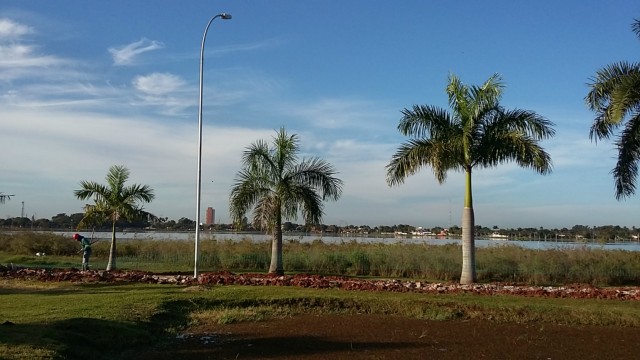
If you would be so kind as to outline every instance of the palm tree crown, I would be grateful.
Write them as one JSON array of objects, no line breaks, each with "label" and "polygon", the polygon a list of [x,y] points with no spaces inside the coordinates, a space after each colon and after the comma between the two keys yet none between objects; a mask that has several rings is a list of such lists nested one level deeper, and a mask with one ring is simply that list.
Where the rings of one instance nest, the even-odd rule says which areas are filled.
[{"label": "palm tree crown", "polygon": [[[590,140],[609,139],[619,127],[623,127],[621,133],[616,136],[615,144],[618,151],[618,159],[616,165],[612,171],[614,177],[616,198],[620,199],[634,194],[638,172],[638,162],[640,158],[640,62],[631,63],[623,61],[606,66],[598,71],[589,84],[591,89],[585,98],[587,107],[596,113],[589,135]],[[631,28],[640,39],[640,20],[635,20]]]},{"label": "palm tree crown", "polygon": [[504,87],[499,76],[495,74],[480,87],[463,85],[455,75],[450,75],[447,91],[452,112],[435,106],[421,105],[414,105],[412,109],[404,109],[397,129],[404,135],[412,138],[401,146],[387,166],[387,181],[389,185],[398,185],[425,166],[431,167],[437,180],[441,183],[445,182],[448,170],[464,171],[476,167],[493,167],[512,160],[522,167],[529,167],[542,174],[551,172],[551,161],[549,156],[538,144],[539,140],[551,137],[555,134],[551,122],[531,111],[523,110],[506,110],[498,104]]},{"label": "palm tree crown", "polygon": [[106,177],[106,185],[84,180],[80,182],[81,189],[74,191],[74,195],[82,201],[93,197],[96,204],[85,206],[85,216],[78,227],[91,223],[100,223],[104,221],[111,221],[112,227],[112,239],[109,260],[106,271],[115,270],[116,266],[116,239],[115,224],[120,219],[133,220],[145,216],[153,216],[143,210],[142,203],[149,203],[155,198],[154,191],[147,185],[140,185],[136,184],[124,186],[130,175],[129,169],[121,165],[115,165],[110,168]]},{"label": "palm tree crown", "polygon": [[475,281],[475,269],[473,231],[474,224],[471,179],[472,169],[476,167],[486,168],[510,161],[515,161],[519,166],[532,169],[541,174],[547,174],[552,170],[551,158],[538,143],[543,139],[551,137],[555,134],[552,123],[532,111],[516,109],[508,110],[498,105],[504,88],[500,75],[495,74],[480,86],[466,86],[454,75],[450,75],[447,91],[451,112],[435,106],[421,105],[414,105],[412,109],[404,109],[398,127],[399,132],[411,139],[401,145],[387,166],[387,181],[390,186],[399,185],[409,176],[415,174],[424,166],[430,166],[437,180],[441,183],[445,182],[448,170],[463,171],[466,175],[463,221],[463,268],[461,282],[468,283]]},{"label": "palm tree crown", "polygon": [[318,158],[304,159],[298,163],[299,145],[297,135],[288,135],[282,127],[273,140],[272,149],[267,142],[260,140],[250,145],[243,154],[243,169],[237,174],[230,196],[230,212],[234,223],[240,223],[247,212],[253,207],[253,223],[261,228],[274,235],[271,265],[269,271],[273,273],[282,273],[282,232],[281,228],[283,220],[294,220],[300,211],[307,224],[320,224],[323,214],[323,200],[337,200],[342,192],[342,181],[333,175],[338,174],[330,164]]}]

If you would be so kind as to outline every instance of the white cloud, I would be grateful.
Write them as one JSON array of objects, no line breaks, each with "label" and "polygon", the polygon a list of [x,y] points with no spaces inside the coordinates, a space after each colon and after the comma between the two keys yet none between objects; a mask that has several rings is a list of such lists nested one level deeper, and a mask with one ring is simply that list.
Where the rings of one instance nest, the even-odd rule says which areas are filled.
[{"label": "white cloud", "polygon": [[[81,180],[91,180],[102,182],[109,166],[122,163],[132,171],[131,182],[148,184],[156,190],[157,198],[147,207],[151,212],[177,219],[183,216],[191,216],[194,202],[197,148],[197,123],[165,122],[143,117],[122,116],[85,112],[74,112],[55,109],[47,111],[46,115],[37,109],[14,108],[10,109],[5,108],[0,111],[0,126],[3,130],[4,139],[0,144],[0,152],[21,154],[4,162],[0,183],[17,194],[32,208],[45,217],[49,217],[59,212],[75,212],[80,210],[83,203],[75,201],[72,192]],[[271,138],[273,129],[251,129],[236,127],[215,127],[205,125],[203,129],[202,169],[204,206],[216,198],[215,206],[222,218],[227,216],[226,198],[234,175],[238,171],[242,152],[247,145],[257,139]],[[51,191],[47,196],[51,201],[45,202],[38,198],[43,184]],[[7,212],[16,203],[10,203],[2,209]]]},{"label": "white cloud", "polygon": [[32,28],[26,25],[18,23],[10,19],[6,18],[0,18],[0,40],[8,39],[11,40],[18,38],[24,35],[29,34],[34,32]]},{"label": "white cloud", "polygon": [[189,107],[193,105],[194,99],[190,90],[185,87],[186,83],[182,78],[173,74],[165,73],[155,73],[148,75],[135,77],[132,82],[133,87],[137,92],[138,99],[142,101],[133,105],[154,106],[162,113],[169,114],[177,114]]},{"label": "white cloud", "polygon": [[357,128],[369,128],[374,124],[379,123],[379,120],[384,118],[388,115],[381,111],[369,101],[331,98],[326,98],[311,103],[292,105],[287,106],[286,112],[307,122],[314,127],[328,129]]},{"label": "white cloud", "polygon": [[225,46],[221,47],[217,47],[209,52],[213,54],[219,55],[231,53],[249,51],[249,52],[258,50],[274,48],[279,46],[283,43],[282,39],[276,38],[272,38],[270,39],[266,39],[258,42]]},{"label": "white cloud", "polygon": [[54,56],[38,55],[34,51],[36,47],[18,44],[13,44],[11,45],[0,45],[0,69],[5,68],[14,68],[45,67],[63,64],[64,61]]},{"label": "white cloud", "polygon": [[30,34],[34,32],[31,27],[18,23],[7,18],[0,19],[0,80],[9,81],[21,78],[43,76],[53,76],[52,68],[59,68],[71,62],[55,56],[39,54],[37,45],[26,44],[20,41],[22,36]]},{"label": "white cloud", "polygon": [[115,65],[130,65],[135,63],[137,57],[143,53],[163,48],[164,44],[157,41],[144,38],[130,44],[118,47],[112,47],[107,50],[111,53]]},{"label": "white cloud", "polygon": [[179,76],[167,73],[154,73],[146,76],[137,76],[132,82],[135,89],[141,92],[152,95],[162,95],[181,90],[185,84],[185,81],[181,78]]}]

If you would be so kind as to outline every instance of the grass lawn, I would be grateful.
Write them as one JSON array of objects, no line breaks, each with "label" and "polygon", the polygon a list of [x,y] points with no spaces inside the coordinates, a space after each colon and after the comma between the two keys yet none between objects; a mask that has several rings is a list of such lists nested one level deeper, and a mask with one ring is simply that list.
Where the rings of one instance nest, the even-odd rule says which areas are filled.
[{"label": "grass lawn", "polygon": [[437,320],[470,319],[488,319],[498,322],[604,325],[640,327],[640,307],[635,301],[555,299],[531,298],[511,296],[445,295],[351,291],[329,289],[322,290],[288,287],[257,287],[241,286],[189,287],[174,285],[84,283],[42,283],[2,279],[0,283],[0,353],[3,359],[67,359],[83,358],[99,359],[130,358],[143,349],[160,348],[169,344],[181,332],[189,327],[209,323],[229,323],[249,321],[260,321],[300,314],[391,314],[415,318]]}]

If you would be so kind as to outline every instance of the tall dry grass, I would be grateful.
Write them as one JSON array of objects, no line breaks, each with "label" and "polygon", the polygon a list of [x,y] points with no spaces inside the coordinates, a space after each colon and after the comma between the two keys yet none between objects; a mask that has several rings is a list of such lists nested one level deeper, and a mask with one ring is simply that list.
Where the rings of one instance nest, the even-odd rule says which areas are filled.
[{"label": "tall dry grass", "polygon": [[[355,240],[327,244],[320,239],[308,243],[289,238],[284,244],[284,269],[291,273],[424,279],[430,281],[454,281],[460,278],[461,260],[461,248],[457,244],[437,245],[397,243],[360,243]],[[640,253],[631,251],[590,249],[591,248],[541,250],[527,249],[516,246],[477,248],[477,266],[478,280],[482,282],[498,281],[542,285],[585,283],[599,286],[618,285],[640,285]],[[117,247],[119,268],[149,271],[178,272],[188,272],[193,268],[194,253],[193,242],[178,240],[120,240]],[[201,271],[265,272],[269,267],[271,246],[269,242],[255,242],[247,239],[239,241],[215,240],[202,240],[199,249],[199,266]],[[0,233],[0,259],[19,255],[21,259],[37,265],[40,260],[34,257],[36,251],[63,257],[77,257],[78,244],[70,239],[48,233],[21,233]],[[93,263],[99,265],[108,258],[109,241],[102,241],[93,245]],[[68,266],[69,259],[60,261],[61,266]]]}]

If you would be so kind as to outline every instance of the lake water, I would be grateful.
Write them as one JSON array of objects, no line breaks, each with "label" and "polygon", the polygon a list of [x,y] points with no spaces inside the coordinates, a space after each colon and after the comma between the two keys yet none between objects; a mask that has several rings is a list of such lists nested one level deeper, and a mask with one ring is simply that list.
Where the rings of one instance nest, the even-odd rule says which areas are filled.
[{"label": "lake water", "polygon": [[[320,240],[326,243],[338,243],[355,241],[359,243],[405,243],[439,245],[452,244],[461,244],[461,240],[457,238],[411,237],[396,237],[391,234],[387,237],[381,236],[372,237],[362,236],[333,236],[314,234],[299,234],[295,235],[283,234],[283,242],[292,241],[309,242]],[[528,241],[496,240],[480,238],[476,238],[475,243],[477,247],[506,246],[513,245],[531,249],[574,249],[587,248],[592,249],[615,250],[640,251],[640,242],[620,242],[603,244],[559,241],[553,240],[532,240]],[[115,234],[118,240],[175,240],[194,241],[195,232],[119,232]],[[206,231],[201,231],[200,236],[201,241],[210,240],[227,240],[236,241],[247,239],[257,242],[262,242],[271,240],[270,235],[251,233],[218,233]],[[93,239],[110,240],[111,232],[94,232]],[[71,236],[73,232],[54,232],[61,235]],[[81,232],[83,236],[91,237],[91,232]]]}]

